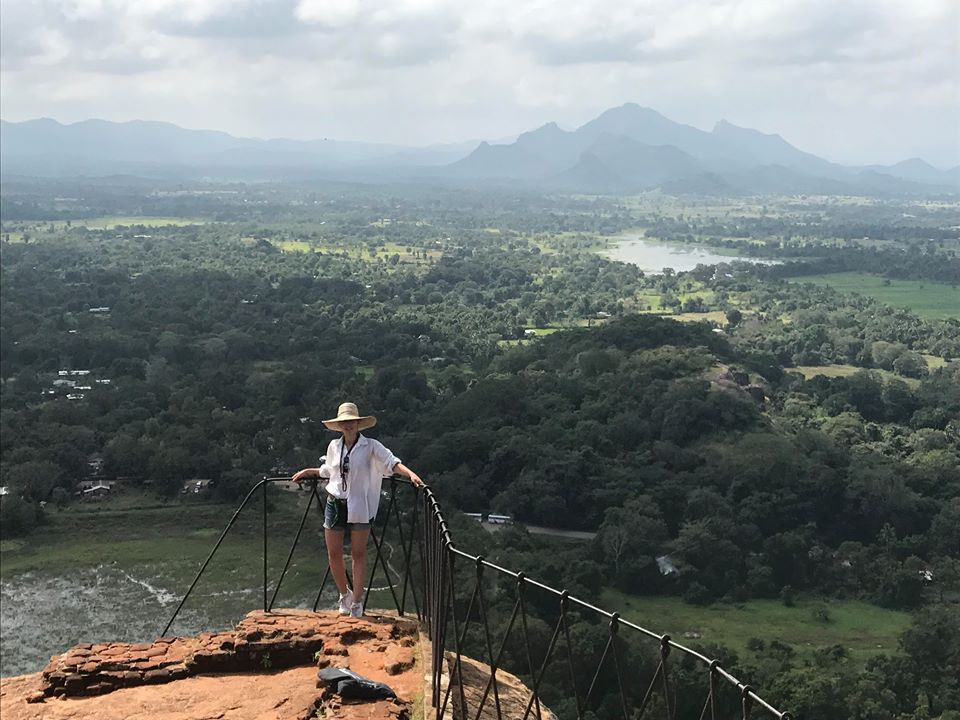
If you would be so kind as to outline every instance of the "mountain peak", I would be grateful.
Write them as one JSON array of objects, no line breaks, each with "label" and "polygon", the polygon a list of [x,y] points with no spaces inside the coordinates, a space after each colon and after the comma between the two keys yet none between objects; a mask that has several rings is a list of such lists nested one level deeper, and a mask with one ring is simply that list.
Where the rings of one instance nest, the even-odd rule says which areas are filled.
[{"label": "mountain peak", "polygon": [[711,135],[741,156],[751,158],[753,162],[759,165],[780,165],[790,169],[819,174],[829,177],[836,176],[837,168],[832,168],[828,162],[809,153],[800,150],[793,146],[780,135],[775,133],[765,133],[755,129],[738,126],[726,120],[720,120],[713,128]]},{"label": "mountain peak", "polygon": [[913,157],[897,163],[892,166],[893,168],[925,171],[939,171],[934,166],[922,159],[917,157]]},{"label": "mountain peak", "polygon": [[27,121],[13,122],[2,120],[3,124],[10,126],[14,126],[21,125],[36,128],[62,128],[66,126],[58,121],[56,119],[44,116],[39,118],[26,120]]},{"label": "mountain peak", "polygon": [[721,136],[750,135],[756,137],[760,137],[774,139],[784,142],[782,137],[778,134],[774,133],[765,133],[755,129],[742,127],[732,123],[724,119],[720,119],[715,125],[712,131],[713,134]]},{"label": "mountain peak", "polygon": [[536,129],[522,133],[518,138],[518,139],[533,137],[550,137],[563,135],[567,132],[561,129],[556,122],[552,121],[542,125]]},{"label": "mountain peak", "polygon": [[629,102],[620,106],[608,109],[598,116],[598,120],[605,117],[623,117],[632,118],[655,119],[669,121],[666,117],[654,109],[631,102]]},{"label": "mountain peak", "polygon": [[724,119],[722,119],[716,122],[712,130],[713,134],[720,134],[734,132],[744,129]]},{"label": "mountain peak", "polygon": [[648,145],[656,146],[673,145],[698,158],[712,158],[716,159],[729,154],[723,144],[718,142],[715,136],[691,126],[675,122],[655,110],[632,103],[628,103],[621,106],[609,109],[593,120],[580,127],[575,134],[583,139],[593,139],[604,133],[626,137]]},{"label": "mountain peak", "polygon": [[576,153],[567,147],[571,134],[563,130],[554,121],[541,126],[535,130],[521,134],[517,139],[515,145],[526,153],[537,157],[544,163],[552,168],[556,165],[557,172],[575,159]]}]

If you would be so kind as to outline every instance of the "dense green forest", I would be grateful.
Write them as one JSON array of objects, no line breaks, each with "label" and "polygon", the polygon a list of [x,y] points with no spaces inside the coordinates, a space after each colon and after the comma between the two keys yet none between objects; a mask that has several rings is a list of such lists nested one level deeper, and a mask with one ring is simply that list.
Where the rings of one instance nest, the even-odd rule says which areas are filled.
[{"label": "dense green forest", "polygon": [[[917,612],[900,653],[857,665],[836,648],[800,657],[788,646],[758,640],[736,664],[802,718],[934,717],[960,705],[960,639],[956,635],[960,565],[960,319],[932,320],[827,288],[786,282],[785,277],[854,267],[881,275],[953,282],[960,278],[952,213],[930,211],[908,224],[888,219],[905,211],[811,206],[768,218],[657,216],[628,202],[408,189],[273,186],[151,191],[112,186],[50,187],[22,182],[4,187],[0,282],[0,416],[3,537],[43,533],[45,518],[74,501],[78,482],[94,472],[173,499],[187,478],[212,478],[218,499],[234,501],[260,476],[314,464],[328,437],[319,421],[347,398],[381,418],[376,433],[431,484],[450,509],[505,512],[525,523],[598,532],[590,547],[545,552],[517,529],[512,545],[502,540],[490,550],[587,596],[600,584],[634,594],[674,595],[694,604],[808,596],[856,599]],[[791,262],[771,268],[735,262],[652,276],[598,254],[610,233],[644,225],[651,236],[691,242],[740,242]],[[666,557],[680,571],[663,575],[656,559]],[[867,237],[882,238],[885,247],[864,246]]]}]

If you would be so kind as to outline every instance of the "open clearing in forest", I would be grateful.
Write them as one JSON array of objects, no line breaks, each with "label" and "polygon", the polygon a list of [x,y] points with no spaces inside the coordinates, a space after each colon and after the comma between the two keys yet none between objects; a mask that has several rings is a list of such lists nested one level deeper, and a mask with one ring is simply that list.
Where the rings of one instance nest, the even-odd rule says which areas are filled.
[{"label": "open clearing in forest", "polygon": [[271,243],[284,252],[292,252],[307,253],[312,251],[313,247],[308,243],[304,241],[284,240],[275,240]]},{"label": "open clearing in forest", "polygon": [[18,243],[25,242],[25,233],[29,238],[34,239],[53,228],[57,230],[63,230],[69,227],[82,227],[91,230],[111,230],[121,227],[133,227],[160,228],[207,224],[211,221],[198,218],[189,218],[146,216],[104,216],[95,218],[17,223],[13,225],[16,229],[4,228],[3,233],[4,238],[12,243]]},{"label": "open clearing in forest", "polygon": [[[767,643],[775,639],[790,644],[799,653],[838,644],[845,648],[856,662],[861,663],[878,654],[893,654],[898,652],[898,637],[911,625],[910,613],[881,608],[861,601],[843,600],[798,599],[792,608],[777,600],[751,600],[736,604],[691,605],[676,597],[656,597],[632,596],[609,588],[602,593],[600,604],[606,609],[619,611],[624,618],[658,633],[669,633],[675,641],[688,646],[699,644],[720,644],[733,650],[741,657],[748,657],[747,642],[750,638],[761,638]],[[829,621],[825,622],[814,617],[814,608],[827,608]],[[688,631],[701,633],[700,639],[683,637]]]},{"label": "open clearing in forest", "polygon": [[[877,374],[886,382],[897,380],[901,381],[913,389],[919,387],[921,380],[917,378],[911,378],[902,376],[886,370],[870,368],[863,368],[851,365],[838,364],[834,365],[806,366],[786,367],[783,369],[788,372],[798,372],[808,380],[817,376],[822,376],[831,378],[842,377],[848,377],[865,370]],[[939,366],[928,362],[928,366],[932,369]]]},{"label": "open clearing in forest", "polygon": [[909,309],[920,316],[932,320],[954,318],[960,318],[960,288],[943,283],[915,280],[894,280],[866,273],[847,272],[819,275],[803,276],[791,278],[792,282],[828,285],[839,291],[859,294],[871,297],[889,306]]},{"label": "open clearing in forest", "polygon": [[[225,504],[176,498],[165,503],[138,488],[97,503],[75,503],[62,511],[48,507],[44,527],[29,536],[2,546],[1,576],[30,571],[59,571],[71,568],[112,564],[124,567],[153,562],[166,562],[179,567],[177,581],[188,579],[213,546],[217,536],[230,519],[240,501]],[[218,553],[224,563],[216,562],[209,569],[211,579],[221,580],[239,565],[249,568],[255,578],[262,549],[262,519],[261,500],[257,496],[245,509]],[[274,490],[270,494],[270,512],[268,518],[273,545],[268,552],[275,567],[281,567],[306,500],[305,496]]]},{"label": "open clearing in forest", "polygon": [[947,362],[944,358],[938,356],[926,354],[921,354],[926,362],[929,369],[932,370],[946,366]]},{"label": "open clearing in forest", "polygon": [[[291,253],[308,253],[313,252],[330,255],[339,255],[344,254],[350,258],[360,260],[368,260],[377,256],[386,262],[394,254],[398,255],[399,262],[409,264],[427,264],[431,258],[435,261],[442,257],[442,251],[435,248],[424,248],[417,246],[407,246],[392,242],[386,242],[381,245],[369,246],[365,243],[354,243],[343,245],[334,245],[321,242],[309,242],[301,240],[282,240],[274,239],[269,241],[281,251]],[[249,244],[257,241],[253,238],[241,238]]]},{"label": "open clearing in forest", "polygon": [[[164,227],[206,224],[208,221],[202,219],[190,218],[143,216],[105,216],[96,218],[72,220],[71,225],[85,227],[89,229],[113,229],[123,226],[130,227],[135,226],[154,227],[159,228]],[[65,222],[56,224],[61,227],[65,226]]]},{"label": "open clearing in forest", "polygon": [[725,313],[721,311],[711,311],[709,312],[686,312],[674,314],[660,314],[659,316],[663,318],[684,322],[703,322],[705,321],[714,323],[722,327],[727,325],[727,321]]}]

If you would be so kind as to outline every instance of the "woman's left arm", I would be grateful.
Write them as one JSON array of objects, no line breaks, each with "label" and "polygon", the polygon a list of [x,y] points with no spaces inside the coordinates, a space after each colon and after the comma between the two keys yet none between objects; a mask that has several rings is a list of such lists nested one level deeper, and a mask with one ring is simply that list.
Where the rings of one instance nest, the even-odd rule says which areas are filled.
[{"label": "woman's left arm", "polygon": [[424,486],[422,479],[413,471],[402,463],[398,461],[393,467],[393,472],[407,477],[415,487],[419,488]]}]

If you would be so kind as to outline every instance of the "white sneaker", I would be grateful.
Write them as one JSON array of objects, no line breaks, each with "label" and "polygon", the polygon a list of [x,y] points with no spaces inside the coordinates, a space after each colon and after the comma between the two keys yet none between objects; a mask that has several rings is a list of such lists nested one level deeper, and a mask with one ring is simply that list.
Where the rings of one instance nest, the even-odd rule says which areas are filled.
[{"label": "white sneaker", "polygon": [[352,603],[350,607],[350,615],[355,618],[361,618],[363,615],[364,607],[362,602],[357,601]]},{"label": "white sneaker", "polygon": [[353,603],[353,598],[352,591],[348,589],[348,592],[339,594],[339,607],[338,605],[339,614],[345,616],[351,615]]}]

